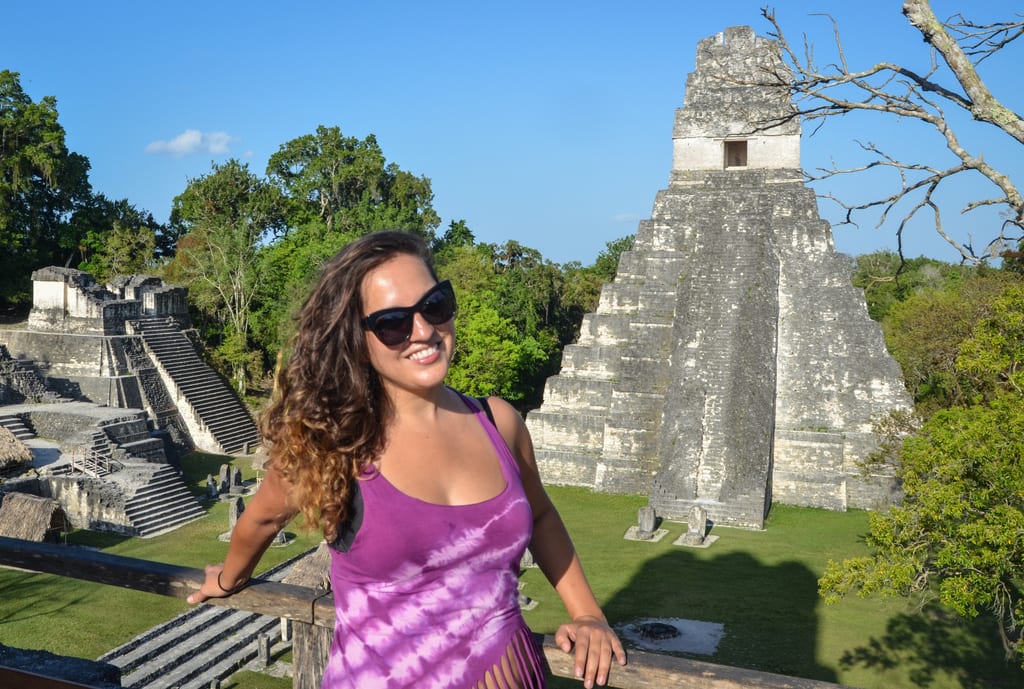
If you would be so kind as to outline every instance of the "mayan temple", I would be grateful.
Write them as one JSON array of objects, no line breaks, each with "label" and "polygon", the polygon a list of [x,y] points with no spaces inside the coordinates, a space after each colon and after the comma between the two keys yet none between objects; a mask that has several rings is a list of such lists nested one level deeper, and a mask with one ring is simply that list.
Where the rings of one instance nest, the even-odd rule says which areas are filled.
[{"label": "mayan temple", "polygon": [[597,311],[584,317],[577,343],[565,348],[560,373],[547,381],[542,406],[527,416],[542,474],[549,483],[586,486],[600,491],[648,494],[658,516],[683,520],[692,506],[701,505],[715,523],[760,528],[772,502],[839,509],[880,507],[890,501],[894,488],[891,473],[865,475],[858,464],[876,445],[871,419],[910,404],[898,366],[886,351],[880,327],[867,316],[863,293],[850,284],[850,259],[835,252],[830,225],[819,217],[815,193],[804,184],[800,168],[800,125],[786,87],[769,85],[782,68],[776,42],[756,36],[750,27],[734,27],[699,42],[695,71],[688,76],[683,107],[676,111],[673,135],[673,164],[667,188],[657,193],[650,219],[640,222],[633,250],[622,255],[615,280],[603,287]]}]

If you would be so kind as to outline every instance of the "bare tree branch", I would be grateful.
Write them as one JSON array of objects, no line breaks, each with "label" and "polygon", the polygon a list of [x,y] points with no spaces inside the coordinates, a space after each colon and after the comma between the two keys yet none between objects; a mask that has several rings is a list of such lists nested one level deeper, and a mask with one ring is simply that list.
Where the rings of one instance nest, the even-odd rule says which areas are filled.
[{"label": "bare tree branch", "polygon": [[[910,203],[909,210],[902,210],[896,235],[902,252],[902,234],[910,220],[930,208],[938,234],[956,250],[965,262],[980,263],[999,256],[1009,245],[1021,242],[1024,233],[1024,198],[1011,177],[986,162],[982,154],[968,149],[954,130],[944,108],[963,111],[975,121],[992,126],[1013,139],[1016,144],[1024,144],[1024,119],[993,96],[977,71],[978,63],[1004,49],[1024,33],[1024,21],[1008,21],[984,25],[972,23],[959,14],[942,23],[935,17],[928,0],[904,0],[902,13],[933,50],[930,69],[924,74],[885,60],[861,70],[849,66],[836,21],[830,17],[838,61],[819,68],[811,43],[804,37],[802,51],[798,53],[788,42],[772,9],[763,7],[762,14],[771,24],[788,72],[770,76],[788,84],[798,111],[792,116],[814,123],[816,132],[827,119],[858,111],[915,120],[933,129],[960,163],[940,169],[927,164],[900,161],[872,145],[859,144],[876,159],[865,166],[842,168],[835,166],[807,175],[810,182],[885,167],[898,173],[900,188],[884,198],[857,204],[846,203],[832,194],[823,194],[846,211],[845,223],[856,225],[852,218],[858,211],[878,211],[881,225],[901,202]],[[967,203],[961,214],[985,207],[1007,207],[1008,217],[978,253],[970,241],[958,241],[943,229],[942,213],[936,199],[949,180],[974,172],[981,175],[998,190],[997,194]],[[940,84],[939,58],[951,72],[954,84]]]}]

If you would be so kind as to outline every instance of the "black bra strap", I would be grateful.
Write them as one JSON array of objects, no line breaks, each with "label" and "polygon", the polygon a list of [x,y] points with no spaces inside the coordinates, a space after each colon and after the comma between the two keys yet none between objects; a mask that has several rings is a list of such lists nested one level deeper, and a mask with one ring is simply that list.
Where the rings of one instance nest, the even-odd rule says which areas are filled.
[{"label": "black bra strap", "polygon": [[496,427],[496,423],[491,409],[487,397],[479,397],[475,399],[477,399],[491,424]]}]

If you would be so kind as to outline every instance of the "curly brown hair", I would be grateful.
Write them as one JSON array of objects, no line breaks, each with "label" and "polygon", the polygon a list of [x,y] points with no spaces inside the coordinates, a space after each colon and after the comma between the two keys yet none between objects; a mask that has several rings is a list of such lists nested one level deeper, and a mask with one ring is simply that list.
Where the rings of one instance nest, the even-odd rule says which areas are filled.
[{"label": "curly brown hair", "polygon": [[353,482],[383,450],[387,425],[392,413],[391,404],[370,362],[363,321],[362,282],[368,273],[397,255],[408,254],[421,258],[436,281],[433,258],[425,243],[417,235],[398,231],[382,231],[363,236],[341,249],[326,265],[298,315],[298,330],[278,360],[273,398],[261,418],[261,432],[274,468],[293,485],[292,498],[303,514],[307,526],[319,525],[327,541],[333,542],[347,513]]}]

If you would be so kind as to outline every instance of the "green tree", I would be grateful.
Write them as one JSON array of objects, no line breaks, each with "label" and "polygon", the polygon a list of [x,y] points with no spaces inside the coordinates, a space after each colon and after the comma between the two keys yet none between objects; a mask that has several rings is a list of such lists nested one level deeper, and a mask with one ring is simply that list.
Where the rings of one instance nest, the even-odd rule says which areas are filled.
[{"label": "green tree", "polygon": [[972,337],[961,344],[957,364],[958,370],[970,376],[976,388],[992,396],[1007,392],[1024,395],[1024,283],[1010,286],[991,302],[989,315],[975,326]]},{"label": "green tree", "polygon": [[978,323],[992,314],[993,302],[1008,286],[1019,282],[1021,278],[1005,272],[989,271],[984,274],[961,282],[955,281],[939,289],[922,289],[902,302],[892,305],[882,323],[889,350],[900,364],[907,386],[914,396],[917,410],[925,416],[943,408],[973,404],[979,397],[991,397],[997,389],[981,385],[979,380],[958,366],[961,344],[970,337]]},{"label": "green tree", "polygon": [[99,235],[90,234],[86,238],[85,243],[96,248],[90,260],[79,266],[100,281],[107,281],[113,277],[148,273],[154,266],[154,255],[156,248],[156,234],[151,228],[144,226],[124,226],[116,222],[111,230]]},{"label": "green tree", "polygon": [[96,194],[89,202],[75,212],[72,222],[82,235],[79,250],[83,259],[77,267],[91,274],[101,282],[115,276],[149,272],[157,267],[158,257],[158,238],[167,232],[165,226],[155,221],[151,213],[138,209],[126,199],[111,201],[102,194]]},{"label": "green tree", "polygon": [[533,374],[543,366],[547,359],[547,353],[535,339],[518,331],[511,321],[501,316],[493,303],[493,295],[464,292],[458,295],[459,309],[456,328],[457,336],[454,359],[447,379],[451,385],[470,395],[497,395],[513,403],[519,403],[534,392],[535,386],[531,385]]},{"label": "green tree", "polygon": [[[867,542],[874,552],[868,556],[830,563],[818,586],[828,602],[850,593],[936,597],[960,616],[992,615],[996,622],[1009,658],[1015,654],[1024,666],[1024,593],[1024,344],[1024,284],[1012,283],[993,296],[987,315],[973,321],[969,334],[959,345],[954,366],[958,373],[972,377],[976,403],[937,411],[925,422],[918,433],[903,440],[896,471],[904,493],[903,501],[885,513],[871,514]],[[934,320],[947,324],[945,313],[933,313]]]},{"label": "green tree", "polygon": [[979,269],[973,266],[953,264],[925,257],[910,259],[902,258],[897,252],[886,250],[858,256],[853,260],[852,282],[855,286],[863,289],[870,318],[880,322],[886,317],[892,307],[923,291],[940,289],[963,281],[980,273]]},{"label": "green tree", "polygon": [[92,196],[88,178],[89,162],[85,157],[69,151],[66,146],[64,129],[59,123],[55,97],[45,96],[36,104],[22,89],[18,73],[2,69],[0,73],[0,303],[23,304],[30,299],[30,277],[32,270],[48,265],[64,265],[71,262],[80,245],[82,236],[69,221],[73,212]]},{"label": "green tree", "polygon": [[562,277],[559,298],[559,311],[555,327],[562,347],[576,340],[584,314],[596,312],[603,285],[612,281],[615,277],[622,253],[631,250],[635,239],[635,235],[628,235],[607,243],[605,248],[599,254],[593,265],[585,266],[578,262],[572,262],[562,266]]},{"label": "green tree", "polygon": [[448,228],[440,238],[436,239],[432,247],[432,251],[439,260],[443,260],[442,256],[446,251],[467,246],[472,246],[475,242],[475,237],[464,219],[451,221]]},{"label": "green tree", "polygon": [[266,238],[284,227],[284,203],[278,189],[252,174],[246,165],[230,159],[222,165],[213,164],[211,174],[190,181],[185,191],[173,200],[171,223],[183,229],[176,255],[167,270],[167,277],[188,285],[190,301],[203,317],[206,337],[215,342],[215,358],[228,373],[240,392],[245,392],[253,367],[252,349],[249,342],[250,319],[263,276],[262,263],[257,260],[259,247]]},{"label": "green tree", "polygon": [[292,318],[323,263],[350,241],[371,231],[382,229],[397,229],[416,233],[431,245],[439,219],[432,206],[433,197],[428,178],[415,176],[388,162],[372,133],[363,140],[344,136],[338,127],[319,126],[314,133],[298,137],[283,144],[268,161],[267,177],[280,191],[286,203],[286,220],[279,235],[262,246],[258,255],[263,278],[258,296],[254,301],[252,339],[262,347],[265,364],[273,362],[292,331]]},{"label": "green tree", "polygon": [[278,353],[287,342],[294,331],[293,319],[326,261],[355,237],[348,234],[324,232],[321,224],[315,220],[308,224],[291,230],[284,236],[260,248],[258,258],[262,279],[252,315],[253,340],[261,348],[265,365],[272,366]]},{"label": "green tree", "polygon": [[320,223],[325,234],[339,233],[358,236],[377,229],[398,229],[418,233],[431,243],[439,219],[432,206],[433,196],[428,179],[411,175],[392,163],[388,164],[373,134],[361,140],[343,135],[340,128],[320,125],[314,133],[298,137],[285,143],[269,159],[266,172],[271,181],[281,187],[289,199],[289,226],[294,227]]},{"label": "green tree", "polygon": [[1021,642],[1021,625],[1024,620],[1024,599],[1020,593],[1024,575],[1024,398],[1008,393],[988,404],[940,411],[925,423],[918,435],[905,440],[898,474],[904,490],[903,502],[884,513],[872,513],[866,542],[873,550],[873,555],[830,563],[818,587],[828,603],[851,593],[865,595],[938,597],[942,603],[966,618],[984,614],[993,615],[1009,655],[1015,652],[1024,664],[1024,646]]}]

